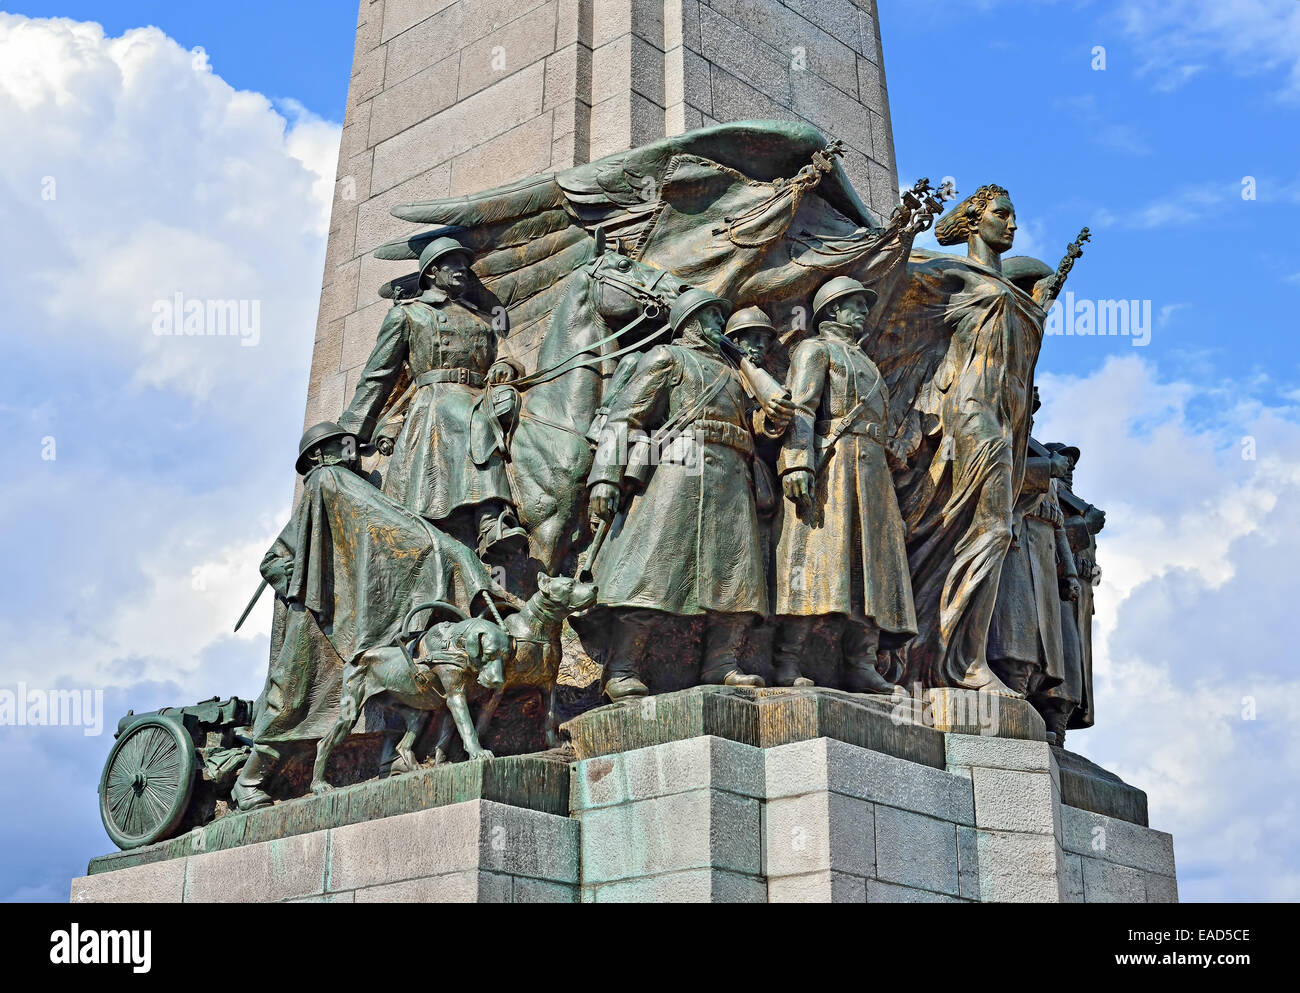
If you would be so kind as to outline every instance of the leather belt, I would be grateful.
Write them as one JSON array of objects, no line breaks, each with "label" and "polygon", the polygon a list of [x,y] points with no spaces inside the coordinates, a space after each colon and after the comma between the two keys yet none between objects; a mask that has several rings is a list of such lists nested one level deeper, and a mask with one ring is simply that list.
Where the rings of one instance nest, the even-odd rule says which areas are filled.
[{"label": "leather belt", "polygon": [[468,369],[434,369],[421,374],[415,380],[415,385],[419,388],[435,384],[452,383],[481,388],[485,382],[483,375]]},{"label": "leather belt", "polygon": [[728,422],[709,419],[699,419],[691,423],[688,429],[698,443],[705,444],[720,444],[734,449],[749,457],[754,455],[754,444],[752,435],[748,429]]}]

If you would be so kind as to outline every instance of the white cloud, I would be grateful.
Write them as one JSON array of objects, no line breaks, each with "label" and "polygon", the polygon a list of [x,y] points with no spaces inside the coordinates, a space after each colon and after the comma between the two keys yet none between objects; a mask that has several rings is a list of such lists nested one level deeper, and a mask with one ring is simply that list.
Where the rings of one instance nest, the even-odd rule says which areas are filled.
[{"label": "white cloud", "polygon": [[1103,147],[1137,157],[1151,155],[1152,149],[1135,126],[1110,119],[1099,105],[1096,95],[1091,93],[1054,101],[1053,108],[1054,112],[1073,118],[1080,138],[1092,141]]},{"label": "white cloud", "polygon": [[[308,357],[314,335],[316,298],[340,129],[288,103],[285,119],[264,95],[233,89],[200,58],[153,28],[132,29],[119,38],[106,38],[98,24],[0,15],[0,132],[6,136],[7,215],[0,285],[29,304],[42,334],[66,338],[90,336],[112,340],[117,355],[133,357],[139,384],[179,389],[201,397],[218,387],[235,389],[244,401],[267,392],[273,378]],[[152,333],[153,306],[179,292],[187,299],[259,301],[262,330],[257,348],[241,348],[236,338],[163,338]]]},{"label": "white cloud", "polygon": [[[109,846],[98,823],[93,790],[116,721],[126,710],[188,704],[213,694],[255,696],[265,672],[271,598],[266,597],[237,636],[230,629],[259,581],[257,564],[288,514],[314,332],[340,128],[287,101],[278,107],[261,94],[236,91],[198,57],[151,27],[110,38],[95,24],[0,15],[0,125],[7,167],[0,176],[0,329],[7,357],[0,367],[0,431],[12,442],[0,488],[0,512],[6,521],[6,569],[0,573],[0,660],[6,684],[104,690],[106,735],[87,739],[78,728],[0,728],[0,811],[24,810],[24,818],[0,817],[0,844],[27,857],[0,871],[0,899],[66,899],[68,879]],[[258,301],[261,325],[256,347],[241,346],[239,338],[155,336],[154,304],[179,292],[185,299]],[[56,441],[56,459],[41,459],[43,438]]]},{"label": "white cloud", "polygon": [[[15,531],[0,620],[0,658],[6,679],[122,690],[129,685],[167,684],[181,705],[214,693],[256,694],[265,670],[269,597],[235,637],[230,629],[259,580],[257,565],[289,512],[295,439],[301,430],[340,129],[290,101],[277,107],[264,95],[233,89],[199,56],[152,27],[108,38],[98,24],[0,14],[0,134],[4,134],[6,169],[0,179],[0,294],[7,302],[0,326],[9,355],[0,423],[20,447],[0,488],[0,510],[23,525]],[[262,326],[256,347],[242,347],[237,337],[154,335],[154,304],[179,292],[185,299],[258,301]],[[37,439],[57,438],[57,460],[40,461]]]},{"label": "white cloud", "polygon": [[1159,327],[1165,327],[1171,324],[1174,320],[1177,313],[1193,306],[1188,302],[1175,302],[1167,304],[1161,306],[1157,315],[1157,322]]},{"label": "white cloud", "polygon": [[1300,4],[1290,0],[1131,0],[1115,7],[1115,14],[1123,30],[1135,43],[1144,61],[1140,71],[1153,79],[1158,90],[1174,90],[1202,71],[1210,59],[1243,76],[1265,72],[1283,75],[1279,96],[1288,100],[1300,100]]},{"label": "white cloud", "polygon": [[1206,217],[1219,213],[1232,198],[1241,199],[1241,185],[1239,180],[1225,182],[1210,181],[1186,185],[1167,195],[1156,198],[1141,206],[1117,211],[1103,209],[1099,212],[1096,226],[1100,228],[1114,227],[1147,230],[1164,227],[1194,225]]},{"label": "white cloud", "polygon": [[[1300,843],[1295,796],[1300,780],[1300,682],[1286,632],[1292,624],[1295,562],[1300,555],[1300,429],[1293,408],[1270,408],[1248,396],[1249,385],[1229,383],[1216,393],[1162,378],[1141,358],[1112,359],[1089,377],[1040,376],[1044,404],[1035,433],[1040,439],[1074,441],[1083,453],[1075,481],[1079,493],[1109,512],[1098,550],[1104,579],[1097,591],[1096,656],[1098,727],[1070,735],[1070,745],[1149,793],[1152,827],[1173,832],[1184,899],[1298,899],[1300,891],[1292,855]],[[1192,417],[1190,405],[1209,400],[1221,408],[1212,420]],[[1248,700],[1258,708],[1254,720],[1242,717]]]}]

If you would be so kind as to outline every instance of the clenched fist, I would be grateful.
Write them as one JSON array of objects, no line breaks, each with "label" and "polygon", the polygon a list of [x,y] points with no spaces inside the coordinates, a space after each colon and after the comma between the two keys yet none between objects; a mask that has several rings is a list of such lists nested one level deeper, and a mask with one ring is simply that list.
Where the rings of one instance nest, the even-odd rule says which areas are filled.
[{"label": "clenched fist", "polygon": [[617,486],[607,482],[601,482],[596,484],[591,488],[589,502],[590,512],[594,516],[607,521],[612,519],[618,510],[620,498],[620,492]]},{"label": "clenched fist", "polygon": [[787,499],[799,506],[804,507],[808,506],[812,503],[813,495],[814,475],[812,471],[807,469],[797,469],[787,473],[782,480],[783,490]]}]

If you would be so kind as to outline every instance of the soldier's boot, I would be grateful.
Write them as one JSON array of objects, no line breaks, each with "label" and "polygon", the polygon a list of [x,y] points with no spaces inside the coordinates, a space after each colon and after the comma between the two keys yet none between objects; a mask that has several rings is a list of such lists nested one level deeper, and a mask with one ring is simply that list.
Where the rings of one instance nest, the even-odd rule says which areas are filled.
[{"label": "soldier's boot", "polygon": [[1028,662],[1012,659],[1002,659],[989,662],[989,667],[993,672],[1009,689],[1023,696],[1028,693],[1029,684],[1036,668],[1034,664]]},{"label": "soldier's boot", "polygon": [[843,628],[842,645],[844,665],[843,688],[851,692],[870,694],[892,694],[896,687],[881,675],[876,666],[879,643],[879,628],[872,624],[862,624],[848,621]]},{"label": "soldier's boot", "polygon": [[270,805],[273,801],[272,797],[262,788],[267,777],[270,773],[272,763],[277,756],[275,752],[261,745],[254,745],[231,791],[231,798],[237,808],[242,811],[251,810]]},{"label": "soldier's boot", "polygon": [[704,659],[701,669],[700,684],[705,685],[716,685],[762,687],[766,684],[761,676],[744,673],[739,664],[745,641],[746,630],[752,621],[748,615],[709,613],[705,634]]},{"label": "soldier's boot", "polygon": [[527,550],[527,531],[520,526],[512,508],[498,501],[490,501],[482,506],[479,513],[477,555],[483,561],[502,561],[517,552]]},{"label": "soldier's boot", "polygon": [[647,685],[634,675],[625,673],[611,676],[605,684],[605,695],[613,702],[627,698],[643,697],[647,696],[649,691]]},{"label": "soldier's boot", "polygon": [[611,624],[605,676],[604,694],[613,702],[623,699],[648,696],[648,685],[638,677],[637,670],[645,656],[646,646],[661,628],[660,619],[653,611],[633,610],[615,611]]},{"label": "soldier's boot", "polygon": [[1064,747],[1067,726],[1070,715],[1074,708],[1074,704],[1065,700],[1051,700],[1046,702],[1038,709],[1045,722],[1048,742],[1059,747]]},{"label": "soldier's boot", "polygon": [[777,646],[773,654],[774,670],[774,685],[786,687],[803,687],[815,685],[814,681],[802,675],[801,668],[806,644],[811,626],[811,618],[801,617],[786,617],[782,619]]}]

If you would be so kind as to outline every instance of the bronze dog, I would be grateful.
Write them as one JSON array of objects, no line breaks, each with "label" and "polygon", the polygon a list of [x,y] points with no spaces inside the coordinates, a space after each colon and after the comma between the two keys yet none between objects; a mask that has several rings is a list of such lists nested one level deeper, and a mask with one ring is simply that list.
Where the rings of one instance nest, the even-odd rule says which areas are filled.
[{"label": "bronze dog", "polygon": [[[364,705],[371,700],[402,715],[406,731],[396,746],[386,745],[380,768],[391,764],[394,749],[408,771],[418,766],[412,748],[429,714],[445,710],[460,735],[470,759],[491,759],[493,753],[481,747],[465,698],[471,676],[476,675],[479,686],[492,691],[504,685],[506,663],[514,651],[513,637],[499,625],[478,617],[436,624],[420,635],[414,652],[406,649],[404,634],[402,643],[368,650],[344,667],[339,720],[318,745],[311,786],[316,794],[333,789],[324,777],[330,752],[352,731]],[[408,619],[427,605],[413,609]]]},{"label": "bronze dog", "polygon": [[[514,643],[513,653],[505,669],[505,681],[484,701],[477,720],[476,731],[480,737],[485,735],[504,692],[524,688],[538,688],[542,693],[546,706],[545,735],[548,747],[560,746],[555,711],[556,685],[561,656],[560,634],[564,619],[576,612],[588,609],[596,603],[597,591],[595,584],[564,576],[552,577],[540,572],[537,577],[537,591],[518,612],[506,615],[503,622]],[[444,761],[454,732],[458,727],[444,713],[435,747],[436,761]]]}]

